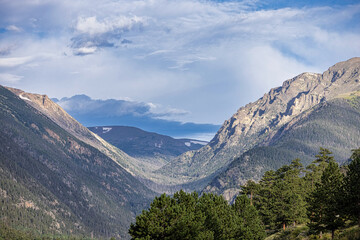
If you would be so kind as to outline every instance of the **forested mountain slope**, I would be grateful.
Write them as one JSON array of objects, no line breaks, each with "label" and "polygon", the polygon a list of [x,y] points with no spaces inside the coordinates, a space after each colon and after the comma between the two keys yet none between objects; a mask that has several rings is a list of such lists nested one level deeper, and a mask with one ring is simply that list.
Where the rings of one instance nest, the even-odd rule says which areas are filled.
[{"label": "forested mountain slope", "polygon": [[354,92],[329,101],[321,103],[299,115],[266,139],[259,145],[244,153],[230,164],[226,171],[217,176],[205,189],[206,192],[213,192],[224,195],[227,200],[231,200],[239,192],[240,188],[248,179],[259,180],[265,171],[278,168],[283,165],[288,164],[296,158],[300,158],[304,165],[308,165],[312,161],[320,148],[325,146],[332,151],[336,160],[341,163],[347,160],[351,153],[351,150],[360,147],[360,92]]},{"label": "forested mountain slope", "polygon": [[35,231],[47,233],[83,234],[106,237],[115,236],[127,238],[127,230],[130,223],[141,210],[146,207],[155,194],[147,188],[119,165],[118,163],[90,145],[80,140],[59,126],[41,112],[24,102],[32,100],[21,94],[20,98],[0,85],[0,189],[1,208],[0,217],[1,221],[11,226],[31,229]]},{"label": "forested mountain slope", "polygon": [[24,104],[27,104],[33,107],[42,113],[70,134],[82,141],[97,149],[113,160],[130,173],[152,189],[156,191],[163,192],[168,188],[167,184],[171,181],[172,177],[155,174],[152,172],[165,164],[163,160],[155,159],[158,161],[148,161],[145,159],[136,157],[136,158],[130,156],[118,148],[110,144],[100,137],[92,132],[87,128],[82,125],[59,106],[55,103],[46,95],[28,93],[21,90],[8,87],[5,87],[24,101]]},{"label": "forested mountain slope", "polygon": [[185,153],[170,163],[158,170],[159,173],[171,176],[176,176],[184,181],[193,181],[199,179],[209,178],[212,174],[222,172],[235,159],[245,152],[262,143],[276,134],[284,126],[301,114],[320,103],[326,102],[336,98],[338,95],[347,94],[360,90],[360,81],[359,77],[360,71],[360,58],[353,58],[348,61],[337,63],[322,74],[310,73],[304,73],[284,82],[281,87],[271,89],[269,93],[265,94],[262,98],[241,108],[228,120],[223,125],[216,135],[209,144],[199,150]]},{"label": "forested mountain slope", "polygon": [[175,157],[187,151],[196,150],[207,144],[207,142],[190,139],[175,139],[171,137],[155,133],[142,130],[138,128],[125,126],[98,126],[96,127],[89,127],[90,130],[111,144],[115,146],[134,158],[146,159],[148,161],[158,162],[160,166],[166,163]]}]

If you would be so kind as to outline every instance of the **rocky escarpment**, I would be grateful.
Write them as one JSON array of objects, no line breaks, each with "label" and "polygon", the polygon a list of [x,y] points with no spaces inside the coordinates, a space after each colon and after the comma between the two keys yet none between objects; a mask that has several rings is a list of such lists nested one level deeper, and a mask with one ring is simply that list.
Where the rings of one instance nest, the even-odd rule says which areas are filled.
[{"label": "rocky escarpment", "polygon": [[221,128],[213,139],[208,145],[197,151],[188,152],[182,155],[158,171],[165,174],[182,176],[184,181],[197,179],[206,177],[215,172],[219,172],[237,157],[246,151],[259,144],[265,141],[269,141],[279,128],[283,126],[297,116],[312,107],[318,104],[332,99],[339,95],[360,90],[360,85],[359,78],[360,58],[353,58],[347,61],[339,63],[330,68],[322,74],[310,73],[304,73],[284,82],[282,86],[271,90],[257,101],[240,108],[229,120],[225,121]]},{"label": "rocky escarpment", "polygon": [[203,191],[221,194],[229,201],[234,199],[248,179],[259,181],[265,172],[265,171],[277,169],[284,165],[288,165],[294,159],[299,158],[305,167],[315,159],[315,155],[318,154],[320,147],[325,147],[329,149],[333,152],[334,159],[340,164],[346,162],[351,154],[351,150],[360,147],[360,92],[353,92],[319,104],[302,113],[283,126],[273,135],[269,139],[244,153],[230,164],[226,170],[213,179],[211,183]]}]

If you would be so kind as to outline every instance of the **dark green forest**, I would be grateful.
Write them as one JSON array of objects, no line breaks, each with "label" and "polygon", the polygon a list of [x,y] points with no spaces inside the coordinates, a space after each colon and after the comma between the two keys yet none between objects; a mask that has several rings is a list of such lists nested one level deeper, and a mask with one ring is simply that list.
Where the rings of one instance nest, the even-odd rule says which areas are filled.
[{"label": "dark green forest", "polygon": [[176,193],[172,196],[162,195],[154,199],[149,209],[142,212],[130,227],[129,232],[133,239],[245,239],[264,239],[268,236],[275,234],[272,239],[360,239],[360,232],[358,227],[346,232],[350,227],[360,224],[360,149],[353,150],[350,165],[340,167],[337,163],[329,150],[320,147],[320,151],[313,163],[304,168],[299,159],[295,159],[289,165],[285,165],[275,171],[271,170],[266,172],[258,183],[250,180],[245,184],[232,205],[227,202],[222,197],[211,193],[203,193],[200,197],[196,192],[188,193],[181,191]]}]

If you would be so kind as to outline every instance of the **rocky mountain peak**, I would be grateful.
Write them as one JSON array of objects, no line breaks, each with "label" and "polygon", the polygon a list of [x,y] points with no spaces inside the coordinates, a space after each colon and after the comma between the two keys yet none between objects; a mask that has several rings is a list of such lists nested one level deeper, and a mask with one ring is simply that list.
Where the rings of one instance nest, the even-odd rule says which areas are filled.
[{"label": "rocky mountain peak", "polygon": [[332,99],[341,94],[359,90],[360,89],[359,76],[360,58],[353,58],[347,61],[339,63],[330,68],[322,74],[310,73],[303,73],[295,77],[284,82],[282,86],[277,88],[272,89],[257,101],[239,109],[230,119],[226,121],[211,143],[212,147],[217,147],[223,144],[224,140],[231,142],[230,145],[237,145],[244,141],[244,138],[256,135],[262,136],[288,122],[297,115],[323,101]]},{"label": "rocky mountain peak", "polygon": [[191,173],[191,176],[196,176],[205,177],[225,167],[236,157],[245,151],[260,143],[270,136],[275,131],[301,113],[324,101],[332,99],[339,95],[360,90],[359,76],[360,58],[353,58],[347,61],[339,63],[331,67],[322,74],[312,73],[303,73],[295,77],[284,82],[281,87],[273,88],[260,99],[241,108],[228,120],[226,120],[209,145],[195,152],[181,156],[176,160],[163,168],[164,172],[168,171],[178,173]]}]

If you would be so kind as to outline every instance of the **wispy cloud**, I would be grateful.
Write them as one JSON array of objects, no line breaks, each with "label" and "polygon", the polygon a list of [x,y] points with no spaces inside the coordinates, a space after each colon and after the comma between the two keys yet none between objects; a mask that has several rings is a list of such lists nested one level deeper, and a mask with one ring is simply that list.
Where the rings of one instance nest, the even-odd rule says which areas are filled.
[{"label": "wispy cloud", "polygon": [[[348,0],[344,1],[321,1],[272,1],[254,0],[242,1],[160,0],[114,1],[110,0],[98,1],[36,1],[19,0],[15,1],[3,1],[0,10],[0,72],[12,74],[25,77],[17,81],[18,87],[35,92],[43,92],[55,97],[60,97],[84,93],[99,98],[119,98],[128,97],[139,102],[154,102],[175,109],[183,109],[190,114],[177,114],[178,121],[191,121],[221,123],[241,106],[259,97],[270,88],[279,85],[285,80],[305,71],[322,72],[336,62],[360,55],[360,24],[358,20],[360,5],[357,1]],[[53,56],[44,61],[42,54]]]},{"label": "wispy cloud", "polygon": [[0,83],[4,84],[8,84],[15,83],[22,79],[23,77],[24,76],[13,75],[15,74],[4,73],[0,73]]},{"label": "wispy cloud", "polygon": [[107,33],[111,33],[116,34],[126,31],[128,31],[134,28],[140,28],[147,23],[144,18],[135,16],[130,17],[122,16],[111,19],[107,18],[101,21],[101,22],[97,20],[96,16],[91,17],[79,17],[77,21],[75,29],[78,33],[83,34],[89,34],[90,36],[103,34]]},{"label": "wispy cloud", "polygon": [[[111,47],[123,44],[124,39],[121,38],[124,32],[128,32],[134,30],[138,30],[142,28],[147,24],[147,20],[143,17],[132,16],[130,17],[124,16],[120,16],[98,20],[96,16],[89,17],[80,17],[78,18],[74,29],[75,31],[71,46],[75,49],[74,53],[79,55],[95,53],[95,50],[99,47]],[[131,43],[128,40],[127,43]]]},{"label": "wispy cloud", "polygon": [[6,68],[19,66],[29,62],[34,58],[30,57],[12,57],[10,58],[0,58],[0,67],[6,67]]},{"label": "wispy cloud", "polygon": [[14,25],[10,25],[6,27],[6,30],[11,31],[17,32],[21,32],[22,30],[22,29]]}]

